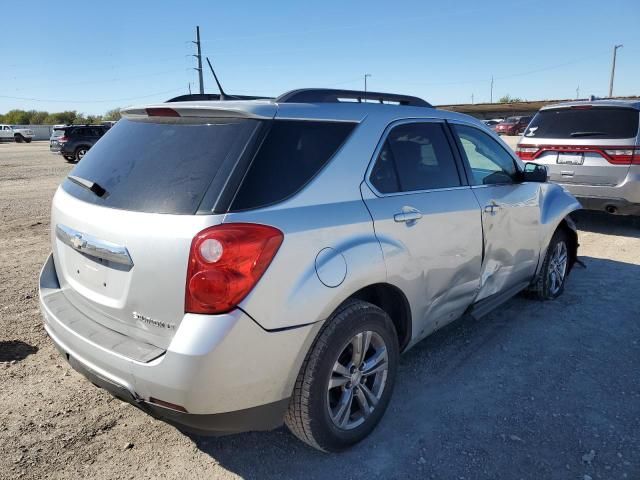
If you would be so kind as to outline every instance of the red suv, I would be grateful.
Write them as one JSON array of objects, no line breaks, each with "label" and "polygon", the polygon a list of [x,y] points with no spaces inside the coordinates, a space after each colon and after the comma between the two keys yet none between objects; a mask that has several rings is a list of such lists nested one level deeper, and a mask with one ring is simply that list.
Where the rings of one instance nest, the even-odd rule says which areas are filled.
[{"label": "red suv", "polygon": [[519,135],[524,132],[532,117],[528,116],[516,116],[512,117],[509,117],[500,123],[495,127],[495,131],[500,135]]}]

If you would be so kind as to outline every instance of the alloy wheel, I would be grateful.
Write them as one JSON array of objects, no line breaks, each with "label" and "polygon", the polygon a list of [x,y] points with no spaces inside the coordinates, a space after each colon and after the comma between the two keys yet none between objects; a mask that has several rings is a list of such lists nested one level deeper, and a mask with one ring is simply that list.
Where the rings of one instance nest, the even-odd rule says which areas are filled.
[{"label": "alloy wheel", "polygon": [[566,244],[564,241],[559,241],[556,245],[552,253],[549,263],[548,271],[549,289],[549,293],[556,296],[562,287],[564,279],[566,274],[568,261],[568,252]]},{"label": "alloy wheel", "polygon": [[365,331],[357,334],[344,346],[334,364],[327,388],[327,405],[329,416],[336,427],[343,430],[351,430],[363,424],[375,409],[384,391],[389,368],[389,361],[387,347],[383,339],[378,333],[371,331]]}]

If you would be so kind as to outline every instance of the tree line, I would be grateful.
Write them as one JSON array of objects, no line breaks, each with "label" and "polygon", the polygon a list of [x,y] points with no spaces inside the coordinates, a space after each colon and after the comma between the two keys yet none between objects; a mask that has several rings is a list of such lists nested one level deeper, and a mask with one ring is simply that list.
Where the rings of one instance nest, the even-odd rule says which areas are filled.
[{"label": "tree line", "polygon": [[18,109],[14,109],[4,114],[0,114],[0,123],[16,125],[45,125],[68,124],[95,124],[104,121],[115,121],[120,119],[120,109],[113,109],[108,111],[102,115],[86,115],[74,110],[70,111],[54,112],[31,110],[26,111]]}]

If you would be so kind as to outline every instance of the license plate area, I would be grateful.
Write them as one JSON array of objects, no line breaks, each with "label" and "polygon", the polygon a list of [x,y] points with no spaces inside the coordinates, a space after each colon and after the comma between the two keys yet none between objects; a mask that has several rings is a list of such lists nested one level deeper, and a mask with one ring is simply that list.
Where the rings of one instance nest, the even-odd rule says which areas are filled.
[{"label": "license plate area", "polygon": [[582,165],[584,161],[584,157],[582,153],[559,153],[557,159],[557,164],[568,165]]}]

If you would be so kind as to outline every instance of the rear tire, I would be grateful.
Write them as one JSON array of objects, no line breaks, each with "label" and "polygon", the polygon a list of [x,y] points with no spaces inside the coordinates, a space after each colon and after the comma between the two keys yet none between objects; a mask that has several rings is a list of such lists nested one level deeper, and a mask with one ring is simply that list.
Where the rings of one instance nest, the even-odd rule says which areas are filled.
[{"label": "rear tire", "polygon": [[558,297],[563,293],[570,266],[569,263],[570,259],[569,240],[565,231],[561,228],[555,232],[549,244],[543,264],[537,278],[527,291],[531,297],[540,300],[552,300]]},{"label": "rear tire", "polygon": [[75,154],[75,161],[78,162],[83,158],[86,153],[87,153],[88,149],[87,147],[80,147],[76,149]]},{"label": "rear tire", "polygon": [[363,440],[376,426],[382,417],[391,398],[396,376],[399,354],[398,338],[393,324],[387,313],[372,304],[361,301],[350,301],[338,309],[327,322],[307,355],[297,378],[285,421],[291,432],[302,441],[319,450],[334,452],[341,451]]},{"label": "rear tire", "polygon": [[31,143],[32,139],[30,138],[26,138],[23,140],[27,143]]}]

